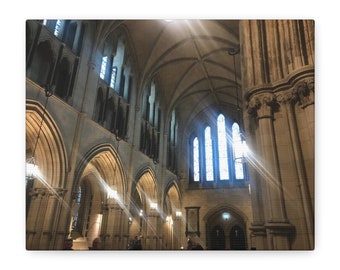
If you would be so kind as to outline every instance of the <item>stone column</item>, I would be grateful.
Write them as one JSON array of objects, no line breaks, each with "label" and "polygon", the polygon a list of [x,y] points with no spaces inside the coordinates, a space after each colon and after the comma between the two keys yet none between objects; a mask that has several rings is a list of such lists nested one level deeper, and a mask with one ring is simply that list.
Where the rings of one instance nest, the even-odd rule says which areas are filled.
[{"label": "stone column", "polygon": [[31,190],[29,195],[30,195],[32,199],[29,211],[30,211],[26,225],[26,243],[27,249],[40,250],[48,250],[54,248],[54,244],[58,235],[57,226],[60,215],[61,210],[65,205],[63,199],[63,195],[66,190],[60,189],[50,189],[43,187],[38,187]]},{"label": "stone column", "polygon": [[[249,112],[254,116],[248,123],[256,123],[251,127],[246,125],[245,130],[253,128],[251,136],[254,142],[254,153],[259,153],[260,159],[254,154],[254,170],[250,176],[252,186],[257,194],[252,196],[252,201],[254,212],[254,223],[251,228],[257,247],[265,249],[290,249],[288,236],[291,232],[292,226],[288,221],[285,206],[285,200],[283,191],[278,151],[274,126],[274,112],[278,105],[276,99],[278,94],[290,89],[292,85],[296,85],[295,90],[305,114],[308,123],[309,135],[314,133],[314,109],[310,102],[310,96],[305,91],[314,93],[313,83],[309,83],[307,88],[298,84],[302,79],[313,78],[314,74],[314,21],[310,20],[240,20],[240,39],[242,80],[243,92],[248,103]],[[294,116],[288,114],[290,129],[297,128],[302,122],[301,117],[297,126],[293,127]],[[261,240],[267,238],[267,247],[261,244]],[[314,163],[309,156],[309,169]],[[295,158],[301,158],[296,155],[299,152],[295,148]],[[313,193],[313,187],[309,192]],[[290,134],[294,137],[298,135]]]},{"label": "stone column", "polygon": [[143,245],[143,249],[151,250],[155,250],[159,247],[157,247],[158,243],[158,239],[157,235],[158,231],[158,224],[159,216],[157,212],[158,211],[151,211],[147,218],[145,244],[145,248]]},{"label": "stone column", "polygon": [[310,134],[313,134],[311,137],[313,145],[314,145],[314,135],[315,130],[314,119],[315,119],[314,114],[315,110],[314,103],[314,79],[312,78],[308,78],[298,83],[297,83],[293,90],[293,92],[297,99],[297,101],[301,108],[304,110],[305,116]]},{"label": "stone column", "polygon": [[311,95],[310,86],[314,85],[311,80],[299,82],[293,89],[294,90],[287,91],[278,95],[277,99],[283,106],[286,112],[289,131],[294,157],[294,162],[296,169],[298,181],[296,184],[299,189],[301,203],[303,211],[303,217],[300,217],[303,223],[306,233],[302,235],[306,242],[305,246],[309,249],[314,249],[314,214],[312,201],[308,187],[308,180],[305,169],[304,160],[299,134],[299,129],[294,108],[295,108],[296,103],[299,103],[303,109],[312,111],[306,112],[307,123],[311,134],[314,134],[314,118],[310,117],[314,115],[314,96]]},{"label": "stone column", "polygon": [[254,113],[258,122],[259,140],[260,148],[259,146],[260,157],[258,171],[263,193],[263,202],[265,221],[264,227],[266,228],[267,234],[267,243],[269,249],[289,249],[288,233],[292,226],[288,223],[285,206],[282,187],[281,177],[279,169],[279,163],[273,123],[273,111],[277,103],[274,95],[270,93],[265,93],[254,96],[250,103],[253,115]]},{"label": "stone column", "polygon": [[42,232],[42,228],[39,227],[39,224],[42,224],[41,218],[44,216],[45,209],[44,208],[44,204],[46,192],[45,188],[34,188],[29,192],[29,196],[31,196],[31,201],[29,210],[29,214],[27,215],[26,228],[26,248],[29,250],[36,250],[40,249],[40,236]]},{"label": "stone column", "polygon": [[64,209],[67,211],[71,211],[68,205],[64,200],[64,195],[66,190],[60,188],[50,189],[47,195],[47,201],[45,217],[45,221],[43,227],[43,233],[41,241],[41,246],[45,249],[53,249],[59,248],[55,244],[58,243],[58,238],[60,237],[65,238],[65,232],[60,233],[58,230],[58,225],[60,218],[61,211]]},{"label": "stone column", "polygon": [[102,248],[106,250],[112,250],[119,249],[119,245],[121,236],[120,234],[121,226],[122,210],[119,205],[118,203],[113,203],[111,202],[104,206],[103,213],[104,211],[103,221],[102,232],[101,236],[102,240]]}]

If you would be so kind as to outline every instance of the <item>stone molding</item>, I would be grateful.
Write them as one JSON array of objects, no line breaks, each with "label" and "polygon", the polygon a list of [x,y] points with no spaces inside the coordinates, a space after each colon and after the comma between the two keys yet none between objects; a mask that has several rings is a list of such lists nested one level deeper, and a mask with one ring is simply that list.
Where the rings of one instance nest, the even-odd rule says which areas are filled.
[{"label": "stone molding", "polygon": [[249,100],[247,104],[247,110],[248,114],[258,119],[272,117],[271,110],[275,110],[275,108],[281,104],[293,104],[297,103],[301,106],[302,110],[310,105],[314,104],[314,78],[307,78],[298,82],[290,88],[282,90],[278,92],[274,90],[265,92],[259,92],[253,95]]}]

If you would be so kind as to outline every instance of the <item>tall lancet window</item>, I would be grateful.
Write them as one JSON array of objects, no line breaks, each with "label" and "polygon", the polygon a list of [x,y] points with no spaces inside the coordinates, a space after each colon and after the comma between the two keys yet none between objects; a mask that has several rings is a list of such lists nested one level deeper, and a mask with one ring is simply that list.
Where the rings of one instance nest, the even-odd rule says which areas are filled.
[{"label": "tall lancet window", "polygon": [[229,172],[228,161],[227,142],[227,138],[225,122],[225,117],[221,114],[220,114],[217,119],[217,124],[218,144],[219,164],[219,168],[220,180],[229,180]]},{"label": "tall lancet window", "polygon": [[206,174],[206,181],[213,181],[214,179],[213,157],[212,141],[211,134],[211,129],[208,125],[205,130],[205,156]]},{"label": "tall lancet window", "polygon": [[193,167],[194,177],[194,181],[197,182],[200,180],[199,160],[199,142],[197,137],[195,137],[193,141]]},{"label": "tall lancet window", "polygon": [[232,126],[232,135],[233,143],[234,157],[235,175],[236,179],[244,179],[244,173],[243,162],[243,157],[244,149],[242,139],[240,133],[239,125],[235,122]]}]

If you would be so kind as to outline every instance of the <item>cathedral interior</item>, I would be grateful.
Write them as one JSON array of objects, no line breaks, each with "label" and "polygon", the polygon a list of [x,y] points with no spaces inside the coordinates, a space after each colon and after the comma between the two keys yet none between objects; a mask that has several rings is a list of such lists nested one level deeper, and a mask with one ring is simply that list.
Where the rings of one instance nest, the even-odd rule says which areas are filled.
[{"label": "cathedral interior", "polygon": [[25,245],[27,250],[137,250],[184,250],[200,248],[206,250],[315,250],[314,202],[314,61],[314,20],[224,20],[200,19],[180,20],[133,19],[121,20],[54,20],[26,20],[25,65],[25,122],[26,180]]}]

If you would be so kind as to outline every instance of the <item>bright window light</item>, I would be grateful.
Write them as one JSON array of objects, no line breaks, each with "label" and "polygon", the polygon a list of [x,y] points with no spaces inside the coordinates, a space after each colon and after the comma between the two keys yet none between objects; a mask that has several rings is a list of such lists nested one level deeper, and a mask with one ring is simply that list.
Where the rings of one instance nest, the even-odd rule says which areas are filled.
[{"label": "bright window light", "polygon": [[106,71],[106,67],[108,59],[107,55],[106,57],[105,55],[103,58],[102,56],[102,61],[100,74],[100,78],[104,80]]},{"label": "bright window light", "polygon": [[199,142],[197,137],[196,136],[193,142],[193,157],[194,175],[194,181],[197,182],[198,182],[200,178],[199,163]]},{"label": "bright window light", "polygon": [[225,117],[221,114],[220,114],[217,119],[218,139],[218,146],[219,160],[220,180],[228,180],[229,178],[228,156],[227,147],[227,137],[225,123]]},{"label": "bright window light", "polygon": [[209,181],[213,181],[214,179],[213,159],[212,143],[211,132],[211,128],[209,127],[208,126],[205,130],[205,150],[206,174],[206,180]]},{"label": "bright window light", "polygon": [[230,213],[224,212],[222,214],[222,218],[225,220],[229,220],[231,216]]}]

